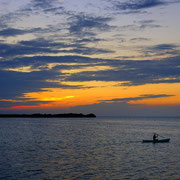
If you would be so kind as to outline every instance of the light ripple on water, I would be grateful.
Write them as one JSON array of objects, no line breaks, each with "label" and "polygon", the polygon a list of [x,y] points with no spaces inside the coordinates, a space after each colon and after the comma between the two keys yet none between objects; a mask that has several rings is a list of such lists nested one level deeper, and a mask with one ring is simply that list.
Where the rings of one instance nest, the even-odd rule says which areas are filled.
[{"label": "light ripple on water", "polygon": [[[155,118],[139,118],[97,118],[95,119],[0,119],[0,125],[1,129],[0,134],[0,179],[89,179],[146,179],[172,179],[170,180],[180,179],[180,119],[170,118]],[[171,138],[171,142],[162,144],[141,144],[142,138],[149,139],[155,131],[165,136]]]}]

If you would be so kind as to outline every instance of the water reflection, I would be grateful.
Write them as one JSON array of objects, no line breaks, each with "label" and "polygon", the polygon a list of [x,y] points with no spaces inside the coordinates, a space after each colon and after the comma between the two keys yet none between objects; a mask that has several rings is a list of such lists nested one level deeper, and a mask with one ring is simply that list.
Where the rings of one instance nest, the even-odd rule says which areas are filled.
[{"label": "water reflection", "polygon": [[[94,119],[17,119],[0,119],[1,130],[0,133],[0,151],[1,155],[0,160],[0,178],[5,179],[94,179],[169,179],[178,179],[180,176],[179,170],[180,164],[180,123],[179,119],[149,119],[107,118],[98,118]],[[171,138],[171,143],[167,144],[142,144],[141,141],[144,138],[150,138],[155,132]]]}]

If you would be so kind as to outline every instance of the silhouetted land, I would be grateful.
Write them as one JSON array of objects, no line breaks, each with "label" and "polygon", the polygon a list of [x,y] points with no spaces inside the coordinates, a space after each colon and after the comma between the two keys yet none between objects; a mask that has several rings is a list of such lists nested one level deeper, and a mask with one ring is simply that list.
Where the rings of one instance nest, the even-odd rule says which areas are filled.
[{"label": "silhouetted land", "polygon": [[38,113],[36,114],[0,114],[0,118],[94,118],[97,116],[94,114],[89,114],[85,115],[80,113],[81,114],[74,113],[58,114],[42,114]]}]

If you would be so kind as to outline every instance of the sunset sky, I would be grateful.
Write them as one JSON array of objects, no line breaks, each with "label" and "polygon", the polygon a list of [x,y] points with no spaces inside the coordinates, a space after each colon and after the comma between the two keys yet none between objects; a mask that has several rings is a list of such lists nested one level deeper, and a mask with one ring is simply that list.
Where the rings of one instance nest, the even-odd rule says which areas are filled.
[{"label": "sunset sky", "polygon": [[98,115],[149,116],[180,116],[180,0],[0,0],[0,113],[63,113],[69,112],[94,113]]}]

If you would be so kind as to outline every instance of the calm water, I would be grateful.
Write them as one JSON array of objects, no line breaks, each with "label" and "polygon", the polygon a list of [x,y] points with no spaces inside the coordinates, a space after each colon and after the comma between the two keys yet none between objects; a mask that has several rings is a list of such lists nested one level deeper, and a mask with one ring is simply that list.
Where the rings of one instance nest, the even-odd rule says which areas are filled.
[{"label": "calm water", "polygon": [[[175,118],[104,118],[89,119],[4,119],[0,119],[0,179],[89,179],[134,179],[145,180],[147,179],[180,180],[180,119]],[[171,138],[171,142],[162,144],[142,144],[141,139],[151,139],[154,132],[158,133],[162,136]]]}]

